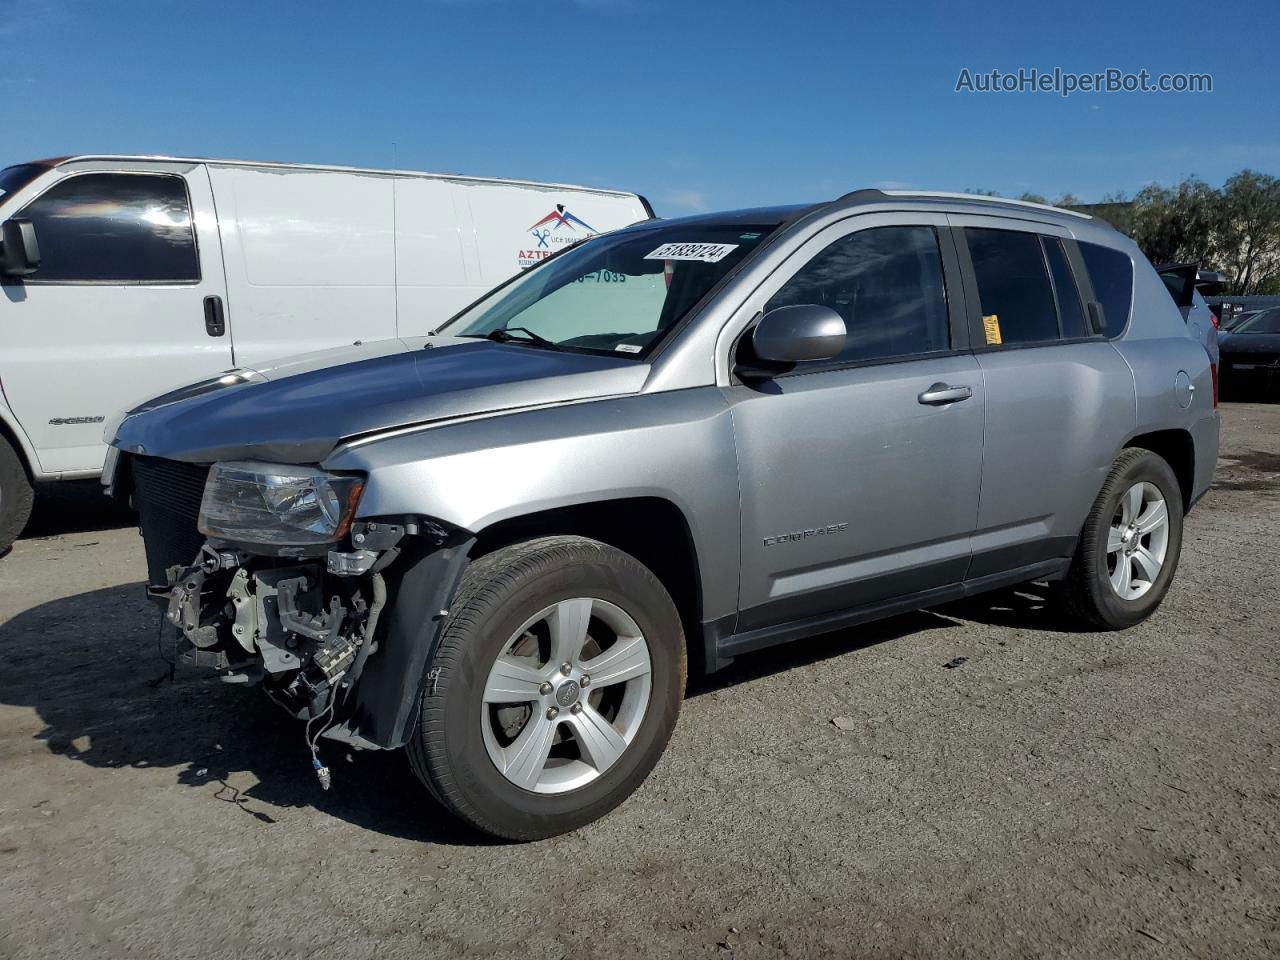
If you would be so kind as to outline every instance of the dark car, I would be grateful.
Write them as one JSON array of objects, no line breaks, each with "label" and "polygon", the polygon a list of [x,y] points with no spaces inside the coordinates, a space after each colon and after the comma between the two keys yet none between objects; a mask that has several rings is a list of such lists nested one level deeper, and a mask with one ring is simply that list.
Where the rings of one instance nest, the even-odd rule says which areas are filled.
[{"label": "dark car", "polygon": [[1273,307],[1259,312],[1227,333],[1220,334],[1221,373],[1223,390],[1236,398],[1253,399],[1270,399],[1280,397],[1280,307]]},{"label": "dark car", "polygon": [[1220,333],[1225,333],[1235,329],[1263,311],[1259,310],[1250,310],[1241,312],[1221,319],[1219,325]]}]

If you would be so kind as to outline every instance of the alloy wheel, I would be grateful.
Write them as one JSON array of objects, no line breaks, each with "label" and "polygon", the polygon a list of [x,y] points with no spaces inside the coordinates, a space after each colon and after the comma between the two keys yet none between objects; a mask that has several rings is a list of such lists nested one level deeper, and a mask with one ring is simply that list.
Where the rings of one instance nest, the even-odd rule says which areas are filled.
[{"label": "alloy wheel", "polygon": [[570,598],[550,605],[525,622],[504,645],[491,668],[483,691],[480,720],[485,747],[494,765],[512,783],[530,792],[554,794],[587,786],[613,766],[635,739],[648,708],[653,670],[648,644],[635,620],[617,605],[597,598]]},{"label": "alloy wheel", "polygon": [[1165,562],[1169,541],[1169,516],[1164,496],[1157,486],[1142,480],[1130,487],[1121,498],[1109,529],[1107,543],[1107,571],[1112,588],[1121,599],[1131,601],[1140,598],[1151,589]]}]

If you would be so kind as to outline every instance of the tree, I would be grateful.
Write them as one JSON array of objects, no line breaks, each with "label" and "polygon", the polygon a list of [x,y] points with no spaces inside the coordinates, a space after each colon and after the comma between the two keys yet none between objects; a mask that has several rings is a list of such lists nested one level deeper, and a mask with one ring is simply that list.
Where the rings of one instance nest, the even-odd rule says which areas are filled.
[{"label": "tree", "polygon": [[1214,244],[1215,259],[1220,268],[1231,277],[1231,290],[1234,295],[1253,295],[1276,289],[1280,284],[1280,179],[1245,169],[1227,180],[1220,194],[1221,215]]},{"label": "tree", "polygon": [[1190,177],[1174,188],[1165,188],[1154,184],[1146,187],[1138,193],[1133,202],[1131,233],[1135,241],[1152,262],[1187,261],[1207,263],[1213,259],[1213,238],[1222,226],[1222,206],[1218,192],[1198,178]]}]

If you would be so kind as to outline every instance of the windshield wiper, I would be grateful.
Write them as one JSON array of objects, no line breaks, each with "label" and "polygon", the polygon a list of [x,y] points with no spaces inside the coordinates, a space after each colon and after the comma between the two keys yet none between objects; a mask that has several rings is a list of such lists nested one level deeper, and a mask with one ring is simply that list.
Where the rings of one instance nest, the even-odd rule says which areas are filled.
[{"label": "windshield wiper", "polygon": [[[516,327],[497,328],[486,335],[487,339],[500,343],[519,343],[532,344],[542,348],[558,351],[562,349],[558,344],[524,327],[514,326]],[[522,337],[511,335],[514,330],[526,335]]]}]

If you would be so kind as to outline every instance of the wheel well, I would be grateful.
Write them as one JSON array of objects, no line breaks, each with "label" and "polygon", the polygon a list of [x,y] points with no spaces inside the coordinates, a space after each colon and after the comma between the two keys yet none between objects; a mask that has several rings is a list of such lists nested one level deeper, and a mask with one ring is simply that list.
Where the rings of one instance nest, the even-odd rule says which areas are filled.
[{"label": "wheel well", "polygon": [[4,420],[0,420],[0,439],[8,443],[14,452],[26,473],[29,481],[34,483],[35,475],[32,465],[29,463],[23,446],[14,432]]},{"label": "wheel well", "polygon": [[512,543],[548,535],[577,535],[607,543],[633,556],[653,572],[671,596],[683,621],[686,637],[700,636],[701,588],[696,552],[688,525],[681,511],[672,502],[659,498],[628,498],[554,509],[503,520],[481,531],[471,552],[472,559]]},{"label": "wheel well", "polygon": [[1190,510],[1195,476],[1195,460],[1194,441],[1187,431],[1179,429],[1171,429],[1144,434],[1133,438],[1126,446],[1147,449],[1165,459],[1172,469],[1179,484],[1182,495],[1184,511]]}]

